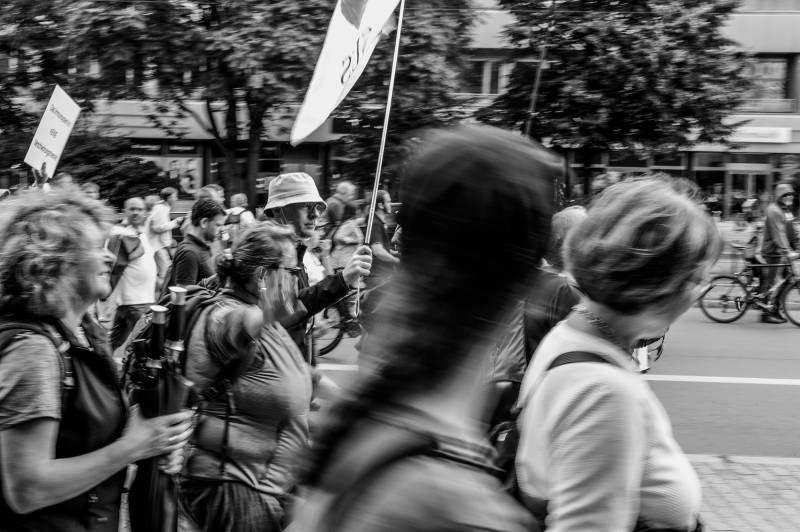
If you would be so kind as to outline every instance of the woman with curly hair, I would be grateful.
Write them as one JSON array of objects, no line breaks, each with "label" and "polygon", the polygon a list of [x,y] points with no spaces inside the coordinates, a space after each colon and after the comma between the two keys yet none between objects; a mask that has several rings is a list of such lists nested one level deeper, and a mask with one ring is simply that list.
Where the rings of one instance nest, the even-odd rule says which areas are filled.
[{"label": "woman with curly hair", "polygon": [[261,222],[247,228],[228,255],[217,262],[218,281],[223,288],[219,301],[203,312],[188,337],[187,350],[193,355],[188,359],[186,373],[204,397],[190,455],[183,473],[181,496],[184,510],[201,530],[212,532],[281,531],[288,494],[294,486],[294,465],[308,446],[308,415],[312,386],[310,371],[299,350],[279,321],[294,315],[301,306],[297,298],[297,262],[292,229],[269,222]]},{"label": "woman with curly hair", "polygon": [[709,271],[721,252],[721,240],[712,220],[694,203],[683,184],[655,178],[643,178],[611,185],[595,199],[584,219],[568,234],[564,251],[565,266],[583,293],[580,304],[542,340],[524,377],[521,394],[520,437],[516,463],[520,489],[530,508],[549,530],[638,531],[686,532],[701,529],[697,517],[700,505],[700,485],[694,470],[674,439],[668,417],[652,390],[639,374],[631,354],[638,340],[663,336],[671,324],[693,304],[704,288]]},{"label": "woman with curly hair", "polygon": [[505,492],[495,474],[482,420],[489,397],[484,381],[497,327],[512,309],[516,297],[529,285],[547,246],[552,208],[552,180],[559,170],[559,159],[519,135],[489,127],[463,127],[433,133],[408,163],[401,187],[403,206],[401,213],[403,258],[376,315],[374,332],[364,341],[362,375],[347,397],[336,406],[330,423],[319,436],[305,481],[312,489],[306,505],[298,513],[296,530],[304,532],[476,531],[531,532],[533,523],[528,513]]},{"label": "woman with curly hair", "polygon": [[50,193],[26,192],[4,202],[0,214],[0,351],[0,521],[3,531],[117,531],[121,496],[127,464],[153,456],[168,455],[161,463],[166,472],[178,472],[182,456],[180,452],[192,431],[189,411],[145,420],[137,408],[129,410],[117,382],[116,370],[102,327],[90,316],[89,307],[109,293],[110,254],[103,248],[112,214],[99,202],[86,197],[76,189],[60,189]]}]

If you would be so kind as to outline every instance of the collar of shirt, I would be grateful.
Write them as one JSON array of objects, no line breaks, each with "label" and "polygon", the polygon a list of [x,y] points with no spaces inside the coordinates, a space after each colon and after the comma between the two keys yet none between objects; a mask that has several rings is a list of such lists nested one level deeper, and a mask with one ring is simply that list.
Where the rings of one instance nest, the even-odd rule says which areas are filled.
[{"label": "collar of shirt", "polygon": [[187,234],[186,239],[190,240],[197,245],[205,249],[210,250],[210,246],[211,247],[209,243],[196,237],[196,236],[191,234]]}]

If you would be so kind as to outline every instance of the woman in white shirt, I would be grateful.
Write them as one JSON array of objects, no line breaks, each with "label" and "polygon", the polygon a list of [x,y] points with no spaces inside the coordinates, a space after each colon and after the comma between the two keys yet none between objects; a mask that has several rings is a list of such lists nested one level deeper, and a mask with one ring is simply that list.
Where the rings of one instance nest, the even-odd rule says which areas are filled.
[{"label": "woman in white shirt", "polygon": [[[659,337],[699,296],[711,267],[721,252],[721,240],[711,220],[689,198],[663,179],[643,179],[615,184],[597,197],[584,220],[569,234],[564,251],[566,267],[585,295],[570,315],[543,339],[525,376],[520,399],[523,410],[519,420],[521,435],[516,464],[521,493],[528,506],[551,532],[699,531],[700,488],[698,478],[673,436],[668,416],[650,388],[637,372],[630,354],[638,339]],[[560,355],[574,351],[591,353],[600,359],[550,367]]]}]

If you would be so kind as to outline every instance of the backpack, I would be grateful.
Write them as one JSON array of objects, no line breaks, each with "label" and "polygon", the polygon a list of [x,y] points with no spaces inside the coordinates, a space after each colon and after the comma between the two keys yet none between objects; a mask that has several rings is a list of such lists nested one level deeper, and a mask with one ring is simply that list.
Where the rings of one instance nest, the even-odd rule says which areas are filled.
[{"label": "backpack", "polygon": [[[499,476],[506,490],[519,500],[521,500],[521,494],[517,482],[515,462],[520,436],[518,421],[521,409],[517,402],[521,384],[514,381],[499,381],[494,384],[496,393],[501,403],[510,404],[508,408],[508,417],[504,419],[492,419],[489,439],[496,452],[495,465],[499,472]],[[554,359],[546,371],[568,364],[586,362],[608,363],[608,361],[599,355],[593,353],[581,351],[571,351],[560,355]]]},{"label": "backpack", "polygon": [[[227,453],[230,418],[236,411],[233,392],[233,385],[246,370],[252,361],[252,357],[240,357],[234,362],[223,367],[216,379],[204,392],[190,399],[191,402],[198,402],[200,406],[199,410],[202,415],[204,403],[226,396],[225,425],[223,431],[223,437],[220,470],[224,471],[224,465],[227,461]],[[203,286],[186,286],[187,291],[185,312],[186,318],[185,338],[188,339],[195,326],[208,309],[221,301],[228,292]],[[128,382],[135,359],[131,346],[135,340],[149,340],[151,332],[152,312],[147,312],[136,324],[126,341],[119,349],[124,353],[123,366],[123,387]],[[160,299],[159,304],[167,308],[167,324],[173,307],[168,295]],[[185,370],[186,360],[191,354],[187,349],[178,363],[182,374]]]}]

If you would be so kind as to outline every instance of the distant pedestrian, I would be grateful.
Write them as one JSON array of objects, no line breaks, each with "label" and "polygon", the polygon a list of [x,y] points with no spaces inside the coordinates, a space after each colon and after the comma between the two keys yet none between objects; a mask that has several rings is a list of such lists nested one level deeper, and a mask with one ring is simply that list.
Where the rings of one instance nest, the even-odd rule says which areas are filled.
[{"label": "distant pedestrian", "polygon": [[190,218],[190,224],[185,237],[177,247],[172,266],[172,274],[169,280],[170,285],[177,285],[184,286],[197,284],[202,280],[212,276],[215,272],[211,244],[218,239],[220,229],[225,219],[225,211],[217,201],[210,199],[201,199],[193,205]]},{"label": "distant pedestrian", "polygon": [[355,214],[355,208],[354,204],[357,189],[353,183],[349,181],[342,181],[337,184],[335,193],[330,197],[326,201],[325,219],[323,220],[322,227],[324,234],[323,238],[328,239],[332,238],[333,232],[346,220],[352,218]]},{"label": "distant pedestrian", "polygon": [[[787,260],[794,260],[799,256],[792,246],[792,241],[794,237],[793,221],[794,217],[792,212],[795,196],[794,188],[790,185],[781,183],[775,187],[775,201],[769,204],[765,211],[763,234],[763,243],[761,249],[761,255],[767,265],[762,268],[763,272],[759,292],[760,297],[766,302],[769,292],[783,268],[771,265],[783,263]],[[765,323],[785,323],[786,319],[781,316],[774,303],[770,310],[763,310],[761,321]]]},{"label": "distant pedestrian", "polygon": [[248,208],[248,203],[247,196],[242,193],[236,193],[231,198],[231,203],[232,207],[226,211],[227,214],[225,222],[225,231],[229,240],[228,247],[235,243],[244,230],[255,223],[255,218],[252,212]]},{"label": "distant pedestrian", "polygon": [[153,206],[146,222],[146,230],[151,245],[155,251],[155,258],[158,276],[156,290],[160,291],[162,287],[171,262],[174,244],[173,231],[184,223],[184,217],[171,218],[171,211],[177,201],[178,191],[172,187],[166,187],[159,192],[160,201]]},{"label": "distant pedestrian", "polygon": [[80,187],[83,192],[90,198],[95,200],[100,199],[100,190],[98,185],[95,182],[89,181],[83,183]]},{"label": "distant pedestrian", "polygon": [[139,318],[148,311],[149,305],[153,304],[156,292],[157,273],[155,250],[145,232],[146,217],[144,200],[135,196],[125,201],[125,218],[122,223],[113,227],[109,241],[109,249],[114,252],[118,261],[124,254],[125,264],[119,274],[119,278],[114,284],[111,300],[117,305],[114,317],[110,338],[112,349],[115,350],[124,343]]},{"label": "distant pedestrian", "polygon": [[701,531],[698,517],[701,501],[699,479],[675,440],[665,411],[638,371],[631,354],[639,340],[662,337],[671,324],[693,305],[705,286],[711,268],[721,254],[722,242],[714,223],[691,199],[668,183],[658,179],[641,179],[613,184],[595,199],[586,216],[568,235],[564,252],[565,266],[582,292],[581,303],[542,340],[525,374],[519,401],[523,409],[517,421],[521,437],[515,462],[519,487],[527,507],[548,530],[632,531],[637,530]]}]

